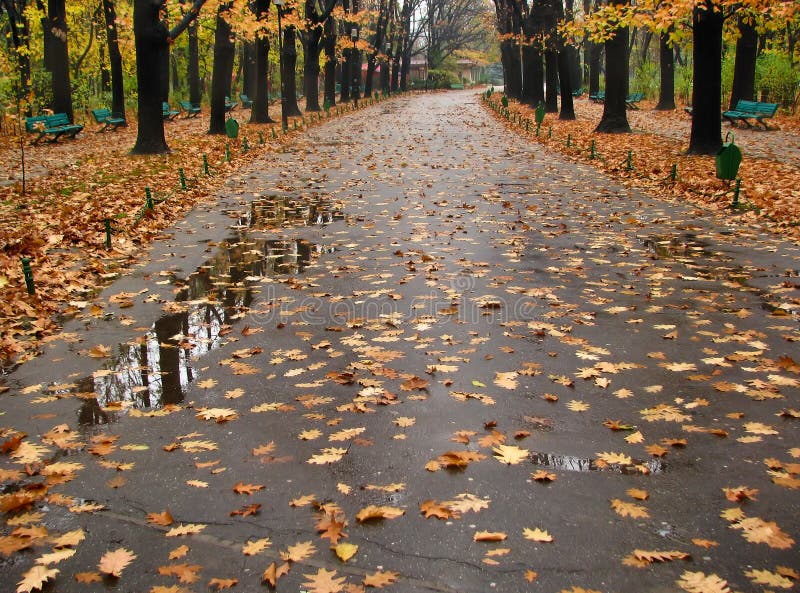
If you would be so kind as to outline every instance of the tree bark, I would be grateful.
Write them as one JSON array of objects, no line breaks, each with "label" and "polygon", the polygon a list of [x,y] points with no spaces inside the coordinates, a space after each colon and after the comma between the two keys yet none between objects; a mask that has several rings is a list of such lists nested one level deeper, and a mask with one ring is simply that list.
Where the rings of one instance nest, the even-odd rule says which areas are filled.
[{"label": "tree bark", "polygon": [[190,10],[176,27],[169,31],[159,18],[160,12],[165,0],[134,0],[134,32],[137,61],[138,119],[139,123],[136,143],[132,150],[132,154],[161,154],[169,151],[164,135],[164,130],[160,92],[159,64],[163,61],[163,55],[167,53],[169,41],[177,38],[196,17],[206,0],[195,0]]},{"label": "tree bark", "polygon": [[303,115],[298,106],[296,76],[297,52],[296,29],[293,25],[283,28],[284,35],[283,46],[283,64],[284,70],[281,74],[285,76],[284,89],[286,94],[285,101],[288,116],[293,117],[297,117]]},{"label": "tree bark", "polygon": [[675,110],[674,91],[674,54],[673,49],[669,42],[669,32],[663,32],[660,36],[659,50],[660,54],[659,58],[660,66],[660,82],[659,101],[655,109],[658,110]]},{"label": "tree bark", "polygon": [[589,81],[589,94],[597,94],[600,90],[600,81],[601,59],[603,51],[603,45],[589,40],[587,50],[589,53]]},{"label": "tree bark", "polygon": [[558,53],[553,49],[549,49],[545,51],[545,68],[546,78],[545,101],[545,110],[549,113],[554,113],[558,112],[558,89],[559,85],[558,64]]},{"label": "tree bark", "polygon": [[313,112],[317,112],[321,110],[319,102],[319,79],[320,73],[319,58],[322,47],[321,45],[323,34],[322,25],[316,25],[306,29],[305,33],[304,72],[304,82],[303,86],[306,99],[306,111]]},{"label": "tree bark", "polygon": [[336,105],[336,73],[337,69],[336,54],[336,31],[335,22],[332,17],[328,17],[325,22],[323,42],[323,47],[326,57],[324,68],[324,102],[329,108]]},{"label": "tree bark", "polygon": [[[252,98],[253,102],[250,119],[250,123],[275,123],[269,115],[269,93],[268,76],[270,41],[266,30],[259,30],[254,41],[254,85]],[[251,6],[257,20],[262,21],[266,20],[271,0],[257,0]]]},{"label": "tree bark", "polygon": [[116,25],[116,16],[114,0],[103,0],[103,9],[106,26],[107,40],[111,78],[111,83],[112,101],[111,110],[114,116],[125,118],[125,103],[124,86],[123,63],[118,41],[118,33]]},{"label": "tree bark", "polygon": [[692,103],[693,107],[692,122],[688,154],[715,154],[721,147],[721,74],[723,14],[714,11],[713,0],[706,0],[703,4],[696,6],[693,11],[693,78],[694,82]]},{"label": "tree bark", "polygon": [[736,50],[732,91],[729,106],[733,110],[740,99],[753,101],[755,97],[755,76],[758,47],[758,35],[753,23],[740,16],[738,23],[740,35],[736,45]]},{"label": "tree bark", "polygon": [[[17,97],[22,103],[27,103],[30,94],[31,76],[31,68],[29,46],[29,24],[24,12],[18,10],[13,0],[1,0],[0,7],[5,7],[9,20],[9,31],[11,40],[15,50],[14,55],[16,59],[19,78],[19,85]],[[30,116],[30,104],[26,111]]]},{"label": "tree bark", "polygon": [[194,20],[187,30],[188,42],[188,48],[187,73],[189,93],[189,101],[194,105],[200,106],[202,98],[202,93],[200,79],[199,52],[199,44],[197,27],[197,22]]},{"label": "tree bark", "polygon": [[74,121],[70,76],[65,0],[48,0],[48,13],[43,26],[45,30],[45,65],[51,74],[53,99],[51,105],[52,110],[56,113],[66,113],[70,121]]},{"label": "tree bark", "polygon": [[208,134],[225,134],[225,117],[226,113],[225,98],[230,95],[231,79],[235,55],[235,45],[233,39],[233,33],[230,25],[225,18],[232,6],[232,1],[220,3],[217,13],[214,46],[214,62],[212,74],[210,122]]},{"label": "tree bark", "polygon": [[[630,133],[631,131],[627,116],[626,100],[628,92],[629,60],[628,62],[629,50],[628,45],[629,31],[627,27],[620,27],[614,31],[611,38],[605,42],[605,59],[606,81],[604,108],[602,117],[595,131],[606,133]],[[628,1],[622,1],[615,4],[624,5]]]}]

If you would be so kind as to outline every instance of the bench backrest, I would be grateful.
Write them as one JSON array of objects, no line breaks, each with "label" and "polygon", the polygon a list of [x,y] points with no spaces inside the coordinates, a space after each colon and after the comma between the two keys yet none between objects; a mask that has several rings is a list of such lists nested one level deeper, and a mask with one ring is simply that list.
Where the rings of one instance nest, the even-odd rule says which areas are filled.
[{"label": "bench backrest", "polygon": [[162,110],[164,113],[168,113],[172,111],[172,110],[168,102],[162,102]]},{"label": "bench backrest", "polygon": [[179,101],[179,105],[185,110],[190,110],[194,108],[194,106],[190,101],[186,100],[181,100],[183,101]]},{"label": "bench backrest", "polygon": [[54,114],[45,116],[45,126],[49,128],[70,125],[69,119],[66,113],[56,113]]},{"label": "bench backrest", "polygon": [[96,109],[92,109],[92,113],[95,119],[99,123],[103,123],[104,121],[112,116],[110,109],[106,108],[100,108]]},{"label": "bench backrest", "polygon": [[25,126],[26,132],[31,133],[37,132],[47,126],[46,125],[45,120],[46,116],[42,115],[37,116],[27,117],[25,119]]},{"label": "bench backrest", "polygon": [[630,95],[628,100],[631,101],[641,101],[644,97],[644,93],[634,93]]},{"label": "bench backrest", "polygon": [[778,108],[778,104],[774,103],[766,103],[739,99],[734,110],[745,113],[762,114],[774,116]]}]

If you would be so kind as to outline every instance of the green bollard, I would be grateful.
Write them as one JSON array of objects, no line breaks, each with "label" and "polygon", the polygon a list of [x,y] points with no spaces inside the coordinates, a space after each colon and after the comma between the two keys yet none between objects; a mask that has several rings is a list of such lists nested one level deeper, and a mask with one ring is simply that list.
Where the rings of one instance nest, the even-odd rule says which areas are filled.
[{"label": "green bollard", "polygon": [[23,273],[26,285],[27,293],[31,295],[35,294],[35,288],[34,284],[33,273],[30,264],[31,259],[27,257],[22,257],[21,261],[23,270]]},{"label": "green bollard", "polygon": [[568,134],[566,146],[567,148],[571,148],[571,134]]},{"label": "green bollard", "polygon": [[677,164],[673,164],[671,170],[670,175],[670,179],[674,182],[678,180],[678,171]]},{"label": "green bollard", "polygon": [[632,152],[630,149],[627,153],[626,164],[626,171],[630,171],[629,172],[633,170],[632,156]]},{"label": "green bollard", "polygon": [[146,200],[144,208],[146,210],[154,210],[155,204],[152,195],[150,187],[145,187]]},{"label": "green bollard", "polygon": [[593,160],[597,157],[595,140],[592,140],[590,150],[590,159]]},{"label": "green bollard", "polygon": [[180,185],[182,190],[185,191],[187,190],[187,183],[184,170],[183,168],[179,168],[179,175]]},{"label": "green bollard", "polygon": [[203,154],[202,160],[203,162],[203,166],[204,174],[206,175],[210,175],[209,166],[207,156],[206,154]]},{"label": "green bollard", "polygon": [[536,137],[538,138],[540,134],[540,131],[541,123],[538,123],[537,121],[536,128]]},{"label": "green bollard", "polygon": [[242,150],[243,152],[247,152],[249,150],[249,146],[247,138],[245,137],[242,142]]},{"label": "green bollard", "polygon": [[548,138],[551,139],[552,137],[552,127],[549,127],[548,130]]},{"label": "green bollard", "polygon": [[263,145],[265,142],[263,134],[260,130],[258,133],[259,143]]},{"label": "green bollard", "polygon": [[112,229],[111,223],[111,219],[106,218],[104,221],[105,231],[106,236],[105,243],[107,249],[110,249],[112,245],[111,241]]},{"label": "green bollard", "polygon": [[275,139],[277,138],[277,135],[275,127],[272,127],[271,130],[272,134],[272,138]]},{"label": "green bollard", "polygon": [[734,192],[733,201],[731,205],[731,209],[735,209],[739,208],[740,204],[741,179],[741,178],[737,177]]},{"label": "green bollard", "polygon": [[230,163],[231,159],[230,144],[226,143],[225,148],[225,161]]}]

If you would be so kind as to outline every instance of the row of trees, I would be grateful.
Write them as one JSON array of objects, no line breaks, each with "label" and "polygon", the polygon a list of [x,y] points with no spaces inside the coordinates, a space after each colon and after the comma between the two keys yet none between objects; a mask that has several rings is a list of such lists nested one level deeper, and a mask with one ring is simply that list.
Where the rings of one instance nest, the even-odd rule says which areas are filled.
[{"label": "row of trees", "polygon": [[[125,115],[128,97],[135,85],[139,127],[134,154],[167,152],[161,103],[168,100],[171,79],[184,78],[188,89],[188,100],[198,105],[202,98],[201,57],[211,48],[210,133],[225,133],[225,98],[231,96],[236,62],[241,91],[253,99],[251,122],[270,123],[269,104],[272,87],[278,84],[269,80],[271,48],[278,33],[278,10],[283,24],[283,71],[277,75],[283,80],[288,116],[301,115],[296,96],[305,95],[307,112],[359,98],[361,92],[370,97],[377,82],[382,93],[407,89],[412,56],[426,54],[430,68],[436,68],[450,57],[470,47],[486,48],[491,35],[491,16],[489,0],[286,0],[277,4],[269,0],[98,0],[69,2],[65,0],[0,0],[0,26],[7,34],[7,48],[0,58],[0,68],[15,81],[16,94],[30,108],[34,104],[73,116],[73,77],[92,67],[100,73],[100,89],[110,91],[112,112]],[[185,69],[178,70],[171,55],[177,47],[186,55]],[[297,64],[302,64],[301,91],[298,87]],[[82,49],[77,56],[72,49],[79,39]],[[366,77],[362,77],[362,63],[366,62]],[[321,98],[320,79],[325,80]]]},{"label": "row of trees", "polygon": [[[621,133],[630,132],[625,101],[629,93],[629,68],[631,53],[631,31],[643,31],[647,44],[654,35],[659,39],[660,87],[657,109],[675,109],[675,56],[679,48],[691,45],[693,74],[692,124],[688,153],[715,154],[721,146],[722,74],[723,39],[735,40],[735,63],[730,105],[734,106],[739,99],[755,100],[756,57],[765,48],[786,53],[793,65],[800,32],[800,4],[792,0],[598,0],[583,0],[576,6],[575,0],[494,0],[507,95],[530,104],[543,103],[549,111],[558,111],[558,88],[561,95],[560,118],[573,119],[572,90],[583,83],[578,48],[583,49],[586,81],[591,94],[599,90],[602,69],[605,75],[605,99],[603,115],[597,127],[598,132]],[[600,58],[604,52],[604,70]]]}]

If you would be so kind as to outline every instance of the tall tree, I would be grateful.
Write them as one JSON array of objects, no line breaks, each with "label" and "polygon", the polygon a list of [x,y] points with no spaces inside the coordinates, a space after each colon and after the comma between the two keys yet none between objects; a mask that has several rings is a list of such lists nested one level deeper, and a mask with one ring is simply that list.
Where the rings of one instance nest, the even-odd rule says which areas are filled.
[{"label": "tall tree", "polygon": [[119,46],[118,33],[116,23],[116,13],[114,0],[103,0],[102,4],[105,21],[111,80],[112,101],[111,110],[115,117],[120,117],[125,118],[125,108],[124,81],[122,57]]},{"label": "tall tree", "polygon": [[[254,77],[253,102],[250,122],[255,123],[273,123],[274,121],[269,115],[269,96],[268,75],[270,43],[267,29],[262,26],[257,29],[254,44],[255,63],[254,68]],[[270,0],[256,0],[250,5],[258,24],[265,25],[270,5]]]},{"label": "tall tree", "polygon": [[669,31],[662,31],[659,36],[659,57],[660,71],[659,100],[655,110],[675,110],[674,58],[674,51],[670,38]]},{"label": "tall tree", "polygon": [[214,45],[214,61],[212,75],[211,102],[209,134],[225,134],[226,97],[230,97],[231,85],[231,78],[233,70],[235,55],[235,44],[231,27],[227,19],[233,4],[231,0],[220,3],[217,12]]},{"label": "tall tree", "polygon": [[755,99],[755,84],[756,64],[758,52],[758,36],[755,25],[755,17],[751,14],[741,12],[738,16],[738,31],[739,35],[737,39],[732,90],[730,101],[730,109],[734,109],[738,101],[742,99],[751,101]]},{"label": "tall tree", "polygon": [[[558,54],[557,58],[561,99],[561,107],[559,115],[559,119],[564,120],[574,120],[575,116],[572,92],[573,88],[572,83],[571,62],[572,56],[569,50],[569,46],[562,35],[557,28],[554,32],[556,47]],[[563,21],[566,15],[562,0],[552,0],[553,6],[553,11],[558,21]],[[568,15],[570,20],[572,19],[572,8],[570,3]]]},{"label": "tall tree", "polygon": [[693,154],[715,154],[721,147],[721,80],[722,38],[724,19],[722,11],[715,5],[714,0],[704,0],[695,6],[692,12],[693,36],[693,113],[688,153]]},{"label": "tall tree", "polygon": [[202,95],[200,76],[200,64],[198,30],[198,24],[196,18],[189,26],[187,30],[188,60],[187,58],[187,74],[189,93],[189,101],[194,105],[200,106]]},{"label": "tall tree", "polygon": [[54,112],[61,113],[66,113],[71,122],[74,116],[73,110],[67,38],[66,5],[64,0],[48,0],[46,16],[43,20],[45,59],[45,67],[51,74],[53,97],[51,107]]},{"label": "tall tree", "polygon": [[484,20],[488,7],[484,2],[473,0],[426,0],[425,32],[428,63],[430,69],[439,69],[443,62],[456,51],[481,39],[484,32]]},{"label": "tall tree", "polygon": [[324,72],[324,102],[328,107],[332,107],[336,105],[336,84],[337,62],[336,48],[337,40],[337,29],[335,21],[331,15],[324,22],[324,34],[322,42],[325,55]]},{"label": "tall tree", "polygon": [[29,43],[30,35],[30,28],[25,12],[28,0],[0,0],[0,7],[4,8],[7,14],[9,22],[9,34],[14,50],[14,59],[16,61],[19,78],[18,99],[26,101],[31,87],[31,68]]},{"label": "tall tree", "polygon": [[[597,132],[614,133],[627,133],[631,132],[627,116],[626,100],[628,93],[629,61],[628,45],[629,33],[628,27],[623,24],[611,30],[610,37],[605,43],[605,55],[606,85],[603,115],[596,129]],[[621,10],[627,4],[629,0],[610,0],[614,3],[609,6],[613,9]]]},{"label": "tall tree", "polygon": [[531,0],[530,5],[527,0],[516,3],[523,9],[522,19],[522,87],[521,100],[528,104],[536,106],[544,101],[544,83],[545,79],[543,58],[544,36],[544,18],[543,3],[547,0]]},{"label": "tall tree", "polygon": [[519,99],[522,95],[522,66],[519,48],[519,34],[521,30],[520,11],[514,0],[494,0],[495,4],[497,20],[497,28],[501,39],[500,44],[501,62],[503,67],[505,87],[505,93],[510,97]]},{"label": "tall tree", "polygon": [[164,127],[160,94],[160,66],[171,42],[181,34],[198,15],[200,9],[207,0],[195,0],[190,9],[173,29],[168,30],[159,17],[167,0],[134,0],[134,32],[137,63],[138,115],[137,140],[132,150],[132,154],[159,154],[170,152],[164,134]]},{"label": "tall tree", "polygon": [[301,116],[302,114],[298,104],[296,75],[298,54],[297,53],[297,29],[292,23],[283,27],[283,70],[281,73],[285,95],[285,104],[288,112],[288,116]]},{"label": "tall tree", "polygon": [[306,23],[302,38],[304,47],[304,69],[303,88],[306,99],[306,111],[320,111],[319,96],[319,88],[318,84],[320,73],[319,57],[323,47],[324,25],[337,3],[337,0],[326,0],[322,3],[317,0],[305,0],[305,11]]}]

